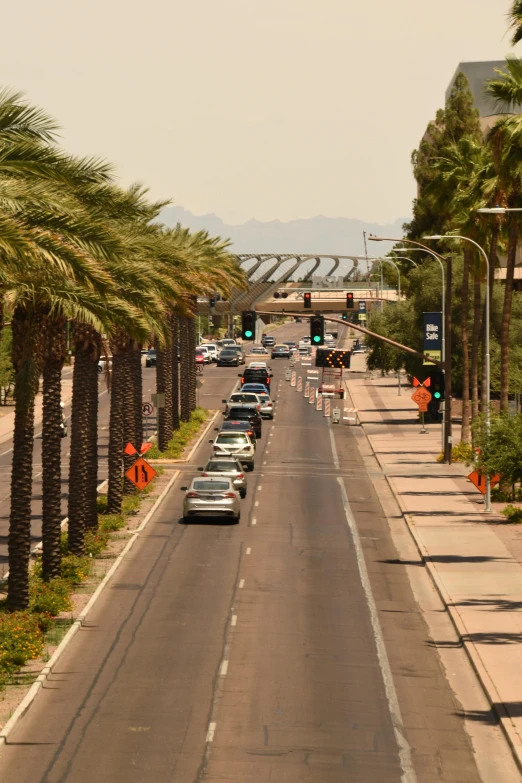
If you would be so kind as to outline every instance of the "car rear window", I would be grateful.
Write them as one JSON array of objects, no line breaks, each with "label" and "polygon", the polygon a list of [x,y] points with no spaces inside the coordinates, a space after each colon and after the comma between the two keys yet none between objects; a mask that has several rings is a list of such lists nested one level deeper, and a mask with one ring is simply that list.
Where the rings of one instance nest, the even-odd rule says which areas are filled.
[{"label": "car rear window", "polygon": [[257,416],[257,409],[249,407],[231,407],[229,411],[229,418],[232,419],[236,416],[239,418],[242,418],[246,416]]},{"label": "car rear window", "polygon": [[247,443],[247,436],[241,433],[237,432],[227,432],[225,433],[221,433],[217,435],[216,443],[220,444],[220,443],[232,445],[239,444],[243,444]]},{"label": "car rear window", "polygon": [[206,472],[222,472],[227,473],[242,472],[241,468],[237,462],[232,460],[230,461],[210,461],[207,465],[205,469]]},{"label": "car rear window", "polygon": [[254,393],[236,393],[231,396],[230,401],[232,402],[257,403],[257,395]]},{"label": "car rear window", "polygon": [[230,489],[230,481],[215,481],[217,480],[209,481],[201,480],[199,481],[194,481],[193,486],[194,490],[205,491],[219,490],[221,491]]}]

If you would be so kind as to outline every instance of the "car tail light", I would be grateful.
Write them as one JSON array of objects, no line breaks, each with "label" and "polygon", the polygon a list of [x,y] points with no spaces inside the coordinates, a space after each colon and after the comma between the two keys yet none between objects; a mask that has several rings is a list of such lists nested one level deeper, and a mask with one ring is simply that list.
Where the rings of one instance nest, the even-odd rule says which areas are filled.
[{"label": "car tail light", "polygon": [[224,493],[223,498],[235,498],[236,496],[234,492],[226,492],[228,493]]},{"label": "car tail light", "polygon": [[198,498],[200,497],[198,493],[196,492],[188,492],[186,495],[187,498]]},{"label": "car tail light", "polygon": [[202,475],[203,477],[207,477],[209,475],[205,472],[203,472]]},{"label": "car tail light", "polygon": [[238,475],[237,473],[237,479],[242,479],[244,478],[244,474],[243,473],[239,473]]},{"label": "car tail light", "polygon": [[250,436],[252,436],[254,434],[253,431],[247,431],[246,434]]}]

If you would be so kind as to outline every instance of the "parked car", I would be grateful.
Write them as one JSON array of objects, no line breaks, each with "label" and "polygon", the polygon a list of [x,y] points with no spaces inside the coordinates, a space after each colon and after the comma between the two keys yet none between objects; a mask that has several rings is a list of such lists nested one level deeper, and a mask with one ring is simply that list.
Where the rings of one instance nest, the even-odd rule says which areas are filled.
[{"label": "parked car", "polygon": [[237,421],[241,420],[250,422],[255,432],[257,438],[261,438],[262,432],[262,419],[256,405],[252,407],[242,406],[232,406],[228,411],[226,415],[226,420],[232,420]]},{"label": "parked car", "polygon": [[240,495],[230,478],[209,476],[204,478],[194,478],[189,487],[180,487],[186,493],[183,503],[183,517],[185,521],[194,516],[205,516],[230,517],[240,522]]},{"label": "parked car", "polygon": [[241,432],[220,432],[215,439],[208,441],[212,444],[213,458],[225,456],[236,458],[241,464],[246,466],[250,470],[254,470],[255,454],[255,447],[249,436]]},{"label": "parked car", "polygon": [[157,353],[155,349],[151,349],[146,353],[145,360],[145,366],[148,367],[156,366],[157,362]]},{"label": "parked car", "polygon": [[255,430],[249,420],[236,420],[224,420],[220,428],[215,428],[215,432],[227,432],[232,431],[243,432],[249,436],[255,448],[257,444],[257,439]]},{"label": "parked car", "polygon": [[291,354],[290,348],[287,345],[282,344],[276,345],[272,347],[271,356],[272,359],[279,358],[290,358]]},{"label": "parked car", "polygon": [[217,366],[234,366],[238,367],[240,363],[240,357],[237,351],[230,348],[223,348],[218,356],[217,362]]},{"label": "parked car", "polygon": [[198,468],[202,477],[214,476],[225,477],[230,479],[242,498],[246,497],[247,493],[247,479],[242,465],[237,459],[231,458],[225,458],[213,458],[208,461],[204,468],[202,467]]}]

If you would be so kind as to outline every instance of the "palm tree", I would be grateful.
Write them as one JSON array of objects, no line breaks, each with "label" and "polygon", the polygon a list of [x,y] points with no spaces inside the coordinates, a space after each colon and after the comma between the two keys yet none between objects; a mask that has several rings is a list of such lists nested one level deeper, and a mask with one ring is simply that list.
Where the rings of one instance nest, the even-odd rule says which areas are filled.
[{"label": "palm tree", "polygon": [[522,0],[514,0],[512,6],[508,15],[510,26],[513,31],[513,35],[511,41],[512,45],[517,44],[522,38]]},{"label": "palm tree", "polygon": [[[503,204],[510,207],[520,207],[522,203],[522,118],[518,115],[507,115],[498,119],[488,134],[488,142],[491,146],[496,173],[496,178],[490,186],[494,188]],[[509,390],[509,340],[512,306],[514,273],[519,234],[519,222],[518,213],[510,213],[508,221],[508,239],[506,272],[500,341],[501,360],[500,397],[500,410],[507,410]],[[494,98],[499,109],[506,111],[514,111],[522,102],[522,58],[507,58],[506,69],[497,71],[499,79],[490,80],[486,87],[487,92]]]}]

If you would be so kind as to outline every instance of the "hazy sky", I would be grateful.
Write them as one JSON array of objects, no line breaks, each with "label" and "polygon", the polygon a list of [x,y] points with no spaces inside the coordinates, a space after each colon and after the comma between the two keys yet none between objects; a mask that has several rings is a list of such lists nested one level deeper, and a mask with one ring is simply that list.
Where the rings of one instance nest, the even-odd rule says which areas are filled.
[{"label": "hazy sky", "polygon": [[131,0],[22,0],[3,4],[0,67],[2,84],[23,90],[32,101],[48,109],[63,125],[63,144],[72,152],[102,156],[114,162],[124,185],[139,179],[150,186],[153,197],[166,197],[197,214],[213,211],[229,222],[303,218],[320,214],[386,222],[409,214],[415,190],[409,159],[431,117],[443,103],[445,89],[459,61],[503,58],[510,50],[506,18],[509,0],[372,0]]}]

